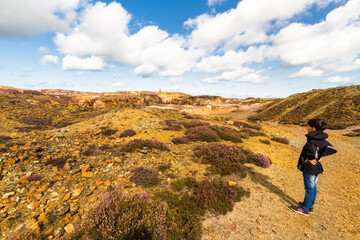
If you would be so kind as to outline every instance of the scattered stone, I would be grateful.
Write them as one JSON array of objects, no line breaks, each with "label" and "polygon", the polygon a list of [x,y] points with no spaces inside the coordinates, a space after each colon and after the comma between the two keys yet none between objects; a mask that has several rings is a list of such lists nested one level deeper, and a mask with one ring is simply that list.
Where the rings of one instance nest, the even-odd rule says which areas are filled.
[{"label": "scattered stone", "polygon": [[70,209],[70,205],[67,203],[66,203],[62,205],[61,204],[60,208],[57,209],[55,213],[55,215],[60,216],[61,216],[67,213]]},{"label": "scattered stone", "polygon": [[69,223],[69,224],[65,226],[64,231],[65,229],[66,233],[70,234],[75,232],[75,229],[73,224]]}]

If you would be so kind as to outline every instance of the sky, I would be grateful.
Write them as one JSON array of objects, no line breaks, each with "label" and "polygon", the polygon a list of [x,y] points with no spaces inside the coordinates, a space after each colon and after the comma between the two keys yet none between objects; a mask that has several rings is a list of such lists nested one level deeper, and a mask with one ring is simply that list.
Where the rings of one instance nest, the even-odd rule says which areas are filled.
[{"label": "sky", "polygon": [[292,94],[312,90],[360,84],[360,0],[204,0],[120,0],[114,1],[68,0],[0,0],[0,85],[29,89],[59,89],[100,92],[129,91],[169,91],[182,92],[194,95],[213,95],[235,98],[260,97],[286,97]]}]

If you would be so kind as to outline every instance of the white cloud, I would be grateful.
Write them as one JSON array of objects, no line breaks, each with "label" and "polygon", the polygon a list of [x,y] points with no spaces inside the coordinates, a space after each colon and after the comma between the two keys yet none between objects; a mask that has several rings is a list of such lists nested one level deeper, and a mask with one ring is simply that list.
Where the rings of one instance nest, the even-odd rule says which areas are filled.
[{"label": "white cloud", "polygon": [[57,64],[59,61],[59,57],[54,55],[46,55],[42,57],[39,62],[41,62],[39,63],[45,66],[49,64]]},{"label": "white cloud", "polygon": [[25,67],[20,68],[19,70],[25,72],[31,72],[34,70],[30,67],[25,66]]},{"label": "white cloud", "polygon": [[54,41],[61,53],[80,57],[87,55],[91,55],[99,57],[105,61],[127,66],[135,67],[134,73],[145,77],[156,73],[160,76],[178,76],[193,68],[197,59],[205,52],[186,47],[186,41],[178,35],[170,36],[167,32],[160,29],[156,26],[146,26],[134,34],[129,34],[128,26],[131,16],[119,3],[113,2],[107,5],[98,1],[95,5],[88,5],[81,14],[78,21],[78,25],[66,34],[62,33],[57,33]]},{"label": "white cloud", "polygon": [[179,91],[180,90],[180,86],[179,85],[176,85],[172,86],[163,88],[163,91]]},{"label": "white cloud", "polygon": [[308,77],[318,76],[322,76],[324,75],[324,71],[318,69],[314,69],[311,67],[303,67],[299,72],[289,75],[289,78],[293,78]]},{"label": "white cloud", "polygon": [[62,66],[63,70],[81,70],[100,71],[105,69],[106,64],[101,58],[93,56],[85,58],[81,58],[74,56],[69,55],[65,57],[64,57],[62,62]]},{"label": "white cloud", "polygon": [[350,77],[346,77],[336,76],[335,77],[331,77],[323,81],[323,82],[330,83],[348,82],[350,81]]},{"label": "white cloud", "polygon": [[9,1],[5,0],[0,0],[0,38],[14,38],[29,37],[41,33],[45,33],[51,31],[65,31],[69,28],[69,24],[73,21],[76,15],[75,11],[78,7],[80,3],[80,0],[34,0],[30,1],[18,0],[13,0]]},{"label": "white cloud", "polygon": [[44,54],[48,54],[49,51],[47,47],[41,46],[38,48],[39,53]]},{"label": "white cloud", "polygon": [[213,84],[217,83],[220,81],[244,82],[253,83],[261,83],[265,82],[268,78],[267,76],[263,76],[260,74],[264,71],[257,71],[253,69],[247,68],[242,68],[232,71],[226,71],[224,72],[220,75],[214,77],[210,77],[203,79],[203,82]]},{"label": "white cloud", "polygon": [[277,26],[279,22],[289,19],[307,9],[313,4],[321,1],[318,0],[294,0],[290,1],[286,0],[243,0],[238,3],[237,7],[226,12],[211,16],[207,14],[200,15],[194,19],[189,19],[184,25],[195,29],[190,35],[189,40],[192,46],[208,49],[213,49],[222,44],[225,44],[225,47],[234,49],[240,46],[244,46],[256,43],[263,43],[269,41],[267,33],[273,25]]},{"label": "white cloud", "polygon": [[360,51],[360,23],[360,0],[350,0],[345,5],[335,9],[327,15],[325,20],[314,25],[298,23],[293,23],[281,29],[279,33],[271,37],[273,41],[273,46],[268,53],[274,57],[279,56],[280,59],[290,66],[310,65],[317,75],[321,75],[360,69],[360,65],[358,58]]},{"label": "white cloud", "polygon": [[112,76],[116,78],[122,77],[122,74],[120,73],[113,73]]},{"label": "white cloud", "polygon": [[170,83],[177,84],[175,83],[180,83],[185,81],[185,78],[181,77],[178,77],[174,78],[170,78],[169,82],[170,80]]},{"label": "white cloud", "polygon": [[209,6],[213,6],[217,4],[221,4],[223,2],[227,0],[208,0],[208,4]]},{"label": "white cloud", "polygon": [[115,82],[117,83],[113,83],[112,86],[113,87],[115,87],[126,88],[126,84],[125,84],[122,82]]}]

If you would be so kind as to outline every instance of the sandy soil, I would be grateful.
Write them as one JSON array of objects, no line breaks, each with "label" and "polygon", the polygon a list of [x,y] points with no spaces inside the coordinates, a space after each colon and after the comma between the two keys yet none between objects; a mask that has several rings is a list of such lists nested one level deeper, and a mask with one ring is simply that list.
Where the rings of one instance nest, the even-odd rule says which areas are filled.
[{"label": "sandy soil", "polygon": [[208,215],[203,224],[204,232],[202,240],[215,239],[327,239],[360,239],[360,164],[359,160],[360,150],[360,138],[352,138],[343,136],[346,130],[339,131],[329,130],[325,131],[330,135],[328,140],[338,149],[338,153],[322,159],[325,172],[319,176],[318,186],[318,194],[313,213],[308,216],[298,214],[290,210],[289,206],[303,200],[304,190],[301,173],[296,167],[298,157],[302,147],[306,140],[304,135],[306,131],[304,127],[289,125],[268,124],[263,126],[264,131],[269,135],[279,135],[289,139],[291,147],[287,147],[287,151],[279,144],[272,142],[270,148],[263,148],[254,140],[250,140],[244,144],[249,145],[270,157],[273,163],[269,169],[263,169],[249,164],[252,170],[244,180],[239,180],[238,184],[246,189],[251,189],[250,197],[243,200],[235,205],[234,210],[226,215],[216,216]]}]

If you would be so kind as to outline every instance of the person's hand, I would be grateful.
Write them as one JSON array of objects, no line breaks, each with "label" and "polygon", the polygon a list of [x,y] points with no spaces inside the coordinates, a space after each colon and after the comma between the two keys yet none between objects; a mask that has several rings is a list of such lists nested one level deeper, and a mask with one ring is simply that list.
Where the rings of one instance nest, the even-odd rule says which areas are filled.
[{"label": "person's hand", "polygon": [[317,160],[315,159],[311,160],[305,160],[307,161],[311,163],[311,164],[315,166],[317,164]]}]

